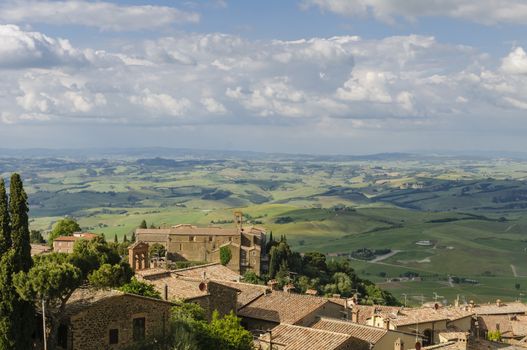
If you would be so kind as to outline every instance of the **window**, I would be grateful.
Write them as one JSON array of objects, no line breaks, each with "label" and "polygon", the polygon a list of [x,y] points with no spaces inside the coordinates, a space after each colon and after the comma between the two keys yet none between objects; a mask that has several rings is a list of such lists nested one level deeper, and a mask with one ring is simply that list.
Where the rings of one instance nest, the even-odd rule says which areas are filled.
[{"label": "window", "polygon": [[114,344],[118,344],[119,342],[119,333],[118,329],[110,329],[109,332],[109,343],[110,345]]},{"label": "window", "polygon": [[134,318],[133,321],[133,340],[136,341],[141,341],[145,339],[145,319],[146,318],[143,317],[139,318]]},{"label": "window", "polygon": [[194,236],[189,236],[189,241],[194,241]]}]

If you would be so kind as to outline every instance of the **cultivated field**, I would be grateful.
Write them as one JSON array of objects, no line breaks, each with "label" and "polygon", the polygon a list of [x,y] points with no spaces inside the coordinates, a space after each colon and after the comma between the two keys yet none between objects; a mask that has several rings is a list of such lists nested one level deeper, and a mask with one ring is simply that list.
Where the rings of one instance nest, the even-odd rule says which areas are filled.
[{"label": "cultivated field", "polygon": [[[409,303],[442,299],[453,300],[457,295],[467,300],[488,301],[499,297],[503,299],[522,298],[527,288],[527,161],[509,158],[489,159],[458,157],[423,157],[407,155],[384,155],[368,157],[322,157],[245,154],[189,154],[160,157],[88,157],[81,159],[60,157],[32,158],[22,157],[0,158],[0,172],[6,177],[12,170],[22,173],[29,194],[31,223],[33,229],[49,230],[58,218],[74,216],[86,230],[105,233],[107,238],[128,236],[143,219],[157,226],[167,226],[180,223],[231,225],[232,210],[241,208],[251,223],[265,227],[276,236],[285,235],[294,248],[303,252],[317,250],[328,254],[328,259],[340,259],[361,248],[372,250],[389,249],[393,252],[374,262],[357,260],[354,264],[359,274],[380,284],[404,301],[404,293]],[[412,281],[400,276],[419,276]]]}]

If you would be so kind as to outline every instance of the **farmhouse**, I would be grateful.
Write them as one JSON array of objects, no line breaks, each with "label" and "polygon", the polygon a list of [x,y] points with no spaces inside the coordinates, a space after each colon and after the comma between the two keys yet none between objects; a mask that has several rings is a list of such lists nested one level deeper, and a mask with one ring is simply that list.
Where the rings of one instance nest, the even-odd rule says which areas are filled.
[{"label": "farmhouse", "polygon": [[72,253],[73,251],[74,243],[80,239],[91,240],[99,236],[93,233],[83,232],[77,232],[70,236],[59,236],[53,240],[53,251],[61,253]]},{"label": "farmhouse", "polygon": [[243,228],[243,216],[241,212],[235,212],[236,228],[208,227],[199,227],[187,224],[176,225],[169,228],[151,229],[136,229],[136,240],[150,244],[159,243],[166,247],[168,259],[175,260],[200,261],[214,263],[221,261],[221,251],[229,251],[230,259],[226,266],[237,273],[242,274],[248,271],[253,271],[258,275],[266,268],[264,262],[267,258],[265,250],[266,237],[263,229],[250,226]]}]

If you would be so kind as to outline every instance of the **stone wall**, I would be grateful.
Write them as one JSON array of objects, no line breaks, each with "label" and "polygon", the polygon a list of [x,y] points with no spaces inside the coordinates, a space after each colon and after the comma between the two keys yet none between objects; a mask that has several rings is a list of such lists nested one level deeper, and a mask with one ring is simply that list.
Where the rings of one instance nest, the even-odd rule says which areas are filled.
[{"label": "stone wall", "polygon": [[[68,340],[68,349],[77,350],[122,349],[134,345],[133,336],[133,318],[145,317],[145,331],[146,339],[162,338],[169,333],[169,320],[171,304],[167,302],[128,295],[121,295],[108,298],[95,303],[71,317],[69,321]],[[109,345],[109,329],[118,329],[119,341],[116,345]]]}]

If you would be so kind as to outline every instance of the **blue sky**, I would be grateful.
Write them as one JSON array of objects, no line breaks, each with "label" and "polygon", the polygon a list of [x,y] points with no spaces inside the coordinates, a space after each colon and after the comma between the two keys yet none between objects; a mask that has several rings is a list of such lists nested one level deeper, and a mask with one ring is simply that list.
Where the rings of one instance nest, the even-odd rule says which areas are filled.
[{"label": "blue sky", "polygon": [[312,153],[336,153],[357,154],[381,152],[456,150],[523,151],[527,145],[524,137],[527,125],[527,3],[519,0],[363,0],[173,1],[7,0],[0,4],[0,148],[35,147],[60,148],[156,146]]}]

